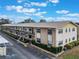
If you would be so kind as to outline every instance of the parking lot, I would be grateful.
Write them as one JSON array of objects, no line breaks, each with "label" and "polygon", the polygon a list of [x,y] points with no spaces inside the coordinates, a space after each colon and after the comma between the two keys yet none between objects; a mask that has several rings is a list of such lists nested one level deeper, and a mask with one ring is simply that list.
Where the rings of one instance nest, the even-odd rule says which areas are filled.
[{"label": "parking lot", "polygon": [[8,40],[11,44],[9,47],[8,45],[7,54],[5,57],[0,57],[0,59],[54,59],[56,58],[52,56],[47,54],[47,53],[41,51],[31,46],[25,47],[21,44],[15,40],[13,40],[15,39],[9,36],[4,33],[0,33],[0,34]]}]

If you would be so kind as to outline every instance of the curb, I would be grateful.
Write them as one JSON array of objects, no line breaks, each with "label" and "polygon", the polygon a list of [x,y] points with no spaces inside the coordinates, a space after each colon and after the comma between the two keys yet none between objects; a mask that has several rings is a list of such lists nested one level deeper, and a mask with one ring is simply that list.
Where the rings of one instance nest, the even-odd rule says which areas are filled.
[{"label": "curb", "polygon": [[26,44],[18,40],[17,41],[23,45],[25,46],[23,47],[27,47],[28,42],[27,44],[26,42]]}]

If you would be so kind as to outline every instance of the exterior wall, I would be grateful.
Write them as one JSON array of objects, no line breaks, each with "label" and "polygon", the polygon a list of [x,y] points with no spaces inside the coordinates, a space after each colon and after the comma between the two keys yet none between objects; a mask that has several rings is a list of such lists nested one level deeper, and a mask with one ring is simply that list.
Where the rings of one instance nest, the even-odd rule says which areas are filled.
[{"label": "exterior wall", "polygon": [[77,32],[78,34],[77,35],[79,41],[79,26],[78,24]]},{"label": "exterior wall", "polygon": [[40,33],[38,33],[36,32],[36,28],[34,30],[35,34],[35,38],[36,42],[38,37],[39,38],[41,39],[41,43],[44,44],[48,44],[47,40],[48,41],[47,37],[48,39],[47,34],[47,29],[43,28],[40,28],[41,32],[40,30]]},{"label": "exterior wall", "polygon": [[47,30],[46,28],[42,28],[41,31],[41,43],[46,44],[48,44],[48,38],[47,35],[48,37]]},{"label": "exterior wall", "polygon": [[53,29],[52,32],[53,43],[52,44],[53,47],[56,47],[56,29]]},{"label": "exterior wall", "polygon": [[48,34],[48,44],[53,44],[53,39],[52,35]]},{"label": "exterior wall", "polygon": [[[52,29],[52,34],[50,34],[52,35],[48,34],[48,28],[41,28],[41,33],[36,33],[36,29],[34,30],[35,34],[35,38],[36,42],[38,37],[39,38],[41,39],[41,43],[44,44],[48,45],[48,42],[51,44],[53,44],[51,45],[55,47],[56,45],[56,29]],[[49,42],[49,41],[50,41],[51,42]]]},{"label": "exterior wall", "polygon": [[[59,46],[64,46],[64,45],[69,43],[73,41],[76,41],[77,39],[77,27],[72,24],[68,24],[62,28],[59,29],[63,29],[63,33],[60,33],[59,35],[58,30],[57,28],[56,33],[56,46],[58,46],[59,41],[63,41],[63,44]],[[75,31],[72,31],[72,28],[75,28]],[[73,37],[75,37],[75,40],[72,40]],[[66,38],[68,42],[66,44]],[[69,29],[70,27],[70,31],[69,33]],[[66,31],[67,28],[67,33]],[[70,42],[69,40],[70,38]]]}]

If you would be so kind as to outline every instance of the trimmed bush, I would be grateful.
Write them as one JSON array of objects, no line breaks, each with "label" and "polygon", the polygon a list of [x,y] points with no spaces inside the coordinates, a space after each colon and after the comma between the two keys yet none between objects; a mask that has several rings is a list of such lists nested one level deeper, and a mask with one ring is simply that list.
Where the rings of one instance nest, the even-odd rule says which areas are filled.
[{"label": "trimmed bush", "polygon": [[79,41],[75,41],[73,42],[72,42],[68,44],[67,44],[63,47],[67,47],[65,48],[70,49],[74,47],[79,45]]},{"label": "trimmed bush", "polygon": [[62,47],[48,47],[47,45],[43,44],[36,43],[35,40],[32,40],[32,44],[33,44],[41,48],[51,52],[56,54],[62,51]]},{"label": "trimmed bush", "polygon": [[79,41],[74,41],[75,46],[78,46],[79,45]]},{"label": "trimmed bush", "polygon": [[73,47],[75,46],[75,43],[73,42],[69,44]]},{"label": "trimmed bush", "polygon": [[70,44],[66,44],[64,47],[68,48],[66,49],[71,49],[72,47],[72,45]]}]

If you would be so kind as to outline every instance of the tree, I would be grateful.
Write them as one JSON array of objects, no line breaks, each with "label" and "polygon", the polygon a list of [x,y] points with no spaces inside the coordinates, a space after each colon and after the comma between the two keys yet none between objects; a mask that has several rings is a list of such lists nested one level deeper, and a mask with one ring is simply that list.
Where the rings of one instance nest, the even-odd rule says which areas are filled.
[{"label": "tree", "polygon": [[1,18],[0,20],[0,24],[10,24],[12,22],[8,19]]},{"label": "tree", "polygon": [[48,22],[44,19],[41,19],[40,22],[46,22],[44,23]]},{"label": "tree", "polygon": [[26,19],[23,21],[19,23],[35,23],[35,21],[30,18]]}]

